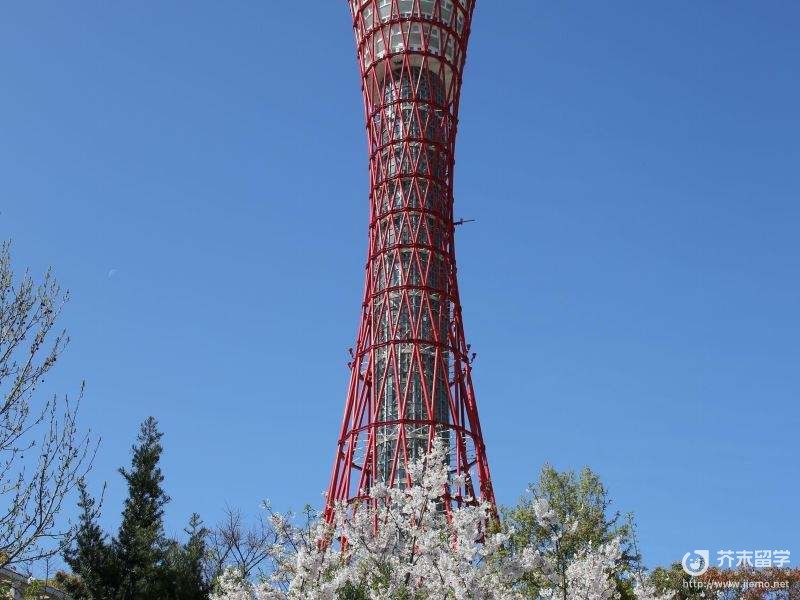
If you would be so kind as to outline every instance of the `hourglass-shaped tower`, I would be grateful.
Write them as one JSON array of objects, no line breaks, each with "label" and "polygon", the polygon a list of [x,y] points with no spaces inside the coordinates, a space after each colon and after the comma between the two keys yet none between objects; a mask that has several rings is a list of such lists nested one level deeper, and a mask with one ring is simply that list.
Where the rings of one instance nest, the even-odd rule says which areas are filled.
[{"label": "hourglass-shaped tower", "polygon": [[470,351],[464,336],[454,248],[453,187],[454,156],[460,93],[474,0],[350,0],[364,97],[369,153],[370,189],[369,245],[363,312],[353,358],[344,417],[328,493],[328,509],[336,502],[365,497],[375,482],[401,487],[410,483],[406,464],[426,453],[436,437],[449,449],[448,460],[454,481],[446,495],[447,505],[483,499],[495,504],[473,387]]}]

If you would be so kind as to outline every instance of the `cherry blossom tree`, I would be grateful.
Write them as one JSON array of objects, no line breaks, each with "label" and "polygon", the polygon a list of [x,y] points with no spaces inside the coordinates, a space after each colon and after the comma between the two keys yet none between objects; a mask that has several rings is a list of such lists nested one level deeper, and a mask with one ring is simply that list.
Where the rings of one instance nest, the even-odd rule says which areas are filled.
[{"label": "cherry blossom tree", "polygon": [[[271,514],[271,522],[279,540],[270,548],[272,571],[257,584],[250,583],[240,570],[230,568],[218,579],[214,600],[524,600],[527,596],[519,583],[523,577],[540,577],[541,600],[613,600],[618,595],[612,575],[621,553],[619,541],[583,548],[567,569],[567,584],[541,548],[513,549],[509,542],[512,532],[502,530],[494,520],[492,508],[484,503],[469,503],[446,512],[441,504],[444,490],[460,483],[448,472],[445,447],[437,443],[429,454],[408,466],[413,485],[403,488],[374,485],[369,500],[358,505],[337,506],[333,523],[320,521],[313,527],[295,527],[285,515]],[[553,545],[575,524],[559,523],[554,512],[543,499],[536,504],[536,517],[551,530]],[[646,595],[641,600],[662,600]]]}]

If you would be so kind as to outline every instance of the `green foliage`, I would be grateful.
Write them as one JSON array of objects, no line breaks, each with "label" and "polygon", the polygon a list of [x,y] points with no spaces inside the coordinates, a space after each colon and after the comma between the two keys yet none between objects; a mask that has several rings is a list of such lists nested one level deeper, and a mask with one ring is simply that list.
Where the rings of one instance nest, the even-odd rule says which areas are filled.
[{"label": "green foliage", "polygon": [[[516,552],[530,546],[549,556],[556,567],[556,575],[564,584],[560,587],[565,588],[567,568],[580,549],[588,544],[597,547],[616,538],[620,539],[624,550],[621,562],[621,573],[633,573],[638,567],[640,556],[634,551],[632,517],[625,521],[619,513],[611,513],[611,502],[600,477],[587,467],[576,473],[572,471],[559,472],[547,463],[542,469],[538,481],[529,487],[529,494],[522,498],[517,506],[504,512],[505,527],[513,528],[512,547]],[[551,540],[552,531],[536,519],[534,508],[535,502],[541,499],[546,500],[555,513],[560,523],[573,524],[554,545]],[[534,577],[529,577],[523,583],[527,596],[537,598],[543,582]],[[633,598],[632,587],[627,577],[618,577],[617,584],[623,600]]]},{"label": "green foliage", "polygon": [[198,514],[192,514],[188,528],[184,530],[188,536],[188,540],[184,546],[174,541],[170,541],[166,555],[165,573],[168,581],[167,596],[179,600],[202,600],[208,597],[212,587],[205,577],[204,567],[207,554],[206,540],[208,532]]},{"label": "green foliage", "polygon": [[71,600],[90,600],[93,598],[101,598],[104,596],[92,596],[89,591],[81,576],[70,573],[60,571],[56,573],[55,580],[56,587],[64,591]]},{"label": "green foliage", "polygon": [[158,429],[157,421],[151,416],[142,424],[136,445],[132,448],[133,456],[130,470],[120,469],[120,473],[128,483],[128,496],[125,502],[120,530],[112,545],[121,575],[117,597],[121,600],[142,600],[159,598],[158,593],[162,580],[160,567],[163,557],[163,508],[170,501],[162,487],[164,477],[158,464],[163,450],[161,443],[162,434]]},{"label": "green foliage", "polygon": [[42,596],[45,589],[45,586],[43,582],[38,580],[34,580],[28,584],[24,591],[22,595],[22,600],[39,600]]},{"label": "green foliage", "polygon": [[338,600],[369,600],[369,596],[367,592],[361,588],[355,586],[351,584],[347,584],[344,590],[340,591]]},{"label": "green foliage", "polygon": [[163,449],[157,421],[150,416],[141,426],[137,441],[132,450],[131,467],[119,470],[128,485],[128,495],[125,501],[119,531],[110,544],[96,521],[99,509],[81,481],[79,506],[81,514],[74,542],[64,553],[65,560],[72,570],[73,574],[59,574],[59,582],[74,600],[206,600],[211,588],[204,575],[204,561],[207,555],[206,538],[208,533],[198,515],[192,515],[187,531],[188,541],[183,544],[165,537],[163,522],[164,507],[170,500],[163,488],[164,476],[159,465]]},{"label": "green foliage", "polygon": [[64,588],[74,600],[90,600],[94,598],[105,598],[110,596],[110,590],[116,587],[118,577],[115,558],[102,530],[96,521],[99,511],[96,501],[88,492],[85,483],[82,479],[79,483],[79,499],[78,506],[81,512],[75,538],[71,546],[66,549],[63,556],[65,561],[73,571],[75,577],[70,577],[63,574],[59,575]]},{"label": "green foliage", "polygon": [[702,589],[689,587],[689,584],[694,578],[685,572],[680,563],[675,563],[669,567],[659,567],[653,570],[649,576],[649,580],[659,594],[674,593],[673,600],[702,600],[707,597]]}]

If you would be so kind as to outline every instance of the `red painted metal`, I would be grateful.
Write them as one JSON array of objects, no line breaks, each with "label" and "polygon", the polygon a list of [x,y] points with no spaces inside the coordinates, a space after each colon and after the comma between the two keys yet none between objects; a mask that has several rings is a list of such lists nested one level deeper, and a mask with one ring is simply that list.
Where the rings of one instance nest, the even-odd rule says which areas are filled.
[{"label": "red painted metal", "polygon": [[447,494],[447,506],[483,499],[495,503],[473,387],[470,348],[465,342],[454,252],[453,185],[454,155],[461,85],[475,0],[350,0],[364,95],[369,151],[370,191],[369,248],[362,316],[353,358],[344,417],[328,494],[328,516],[335,502],[364,498],[376,481],[399,487],[411,483],[406,464],[427,451],[437,436],[449,449],[448,461],[455,478]]}]

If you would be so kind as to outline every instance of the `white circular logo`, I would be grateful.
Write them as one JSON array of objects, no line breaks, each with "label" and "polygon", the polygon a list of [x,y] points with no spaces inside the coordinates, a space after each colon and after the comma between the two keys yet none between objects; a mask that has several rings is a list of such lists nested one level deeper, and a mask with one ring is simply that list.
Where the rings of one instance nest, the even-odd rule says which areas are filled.
[{"label": "white circular logo", "polygon": [[692,552],[688,552],[683,556],[682,563],[683,568],[686,573],[692,576],[699,576],[704,574],[709,568],[709,564],[710,554],[709,550],[695,550]]}]

